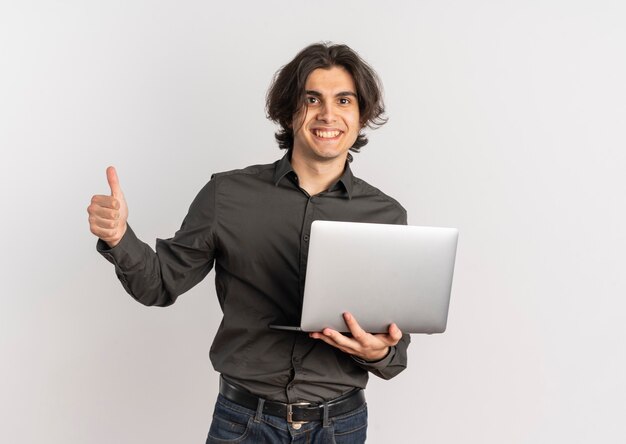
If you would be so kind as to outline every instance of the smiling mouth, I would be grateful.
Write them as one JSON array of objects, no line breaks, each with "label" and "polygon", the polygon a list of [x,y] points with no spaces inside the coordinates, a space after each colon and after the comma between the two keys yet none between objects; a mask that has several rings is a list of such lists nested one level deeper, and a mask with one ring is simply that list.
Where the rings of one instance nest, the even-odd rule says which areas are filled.
[{"label": "smiling mouth", "polygon": [[332,139],[338,137],[342,132],[338,130],[324,130],[314,129],[312,131],[315,136],[319,138],[326,139]]}]

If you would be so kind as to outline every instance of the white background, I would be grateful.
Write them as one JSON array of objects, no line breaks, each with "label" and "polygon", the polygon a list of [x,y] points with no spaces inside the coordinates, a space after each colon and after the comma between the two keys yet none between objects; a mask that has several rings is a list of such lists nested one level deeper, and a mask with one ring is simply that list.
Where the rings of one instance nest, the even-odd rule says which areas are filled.
[{"label": "white background", "polygon": [[104,168],[116,165],[130,208],[130,223],[147,243],[174,235],[195,195],[214,172],[273,161],[282,155],[273,139],[274,126],[264,118],[264,95],[275,71],[306,45],[321,40],[348,43],[376,68],[384,82],[390,122],[375,133],[352,165],[355,173],[399,200],[408,210],[410,224],[459,227],[460,243],[447,333],[436,336],[413,336],[408,370],[389,382],[372,378],[368,390],[370,413],[370,443],[626,443],[625,269],[626,69],[626,7],[622,1],[400,1],[226,2],[132,0],[128,1],[5,1],[0,7],[0,191],[2,235],[0,329],[0,441],[10,443],[204,443],[217,390],[217,377],[208,360],[208,350],[220,318],[211,275],[169,309],[147,308],[133,301],[116,279],[112,266],[95,252],[95,238],[89,233],[86,208],[92,195],[108,192]]}]

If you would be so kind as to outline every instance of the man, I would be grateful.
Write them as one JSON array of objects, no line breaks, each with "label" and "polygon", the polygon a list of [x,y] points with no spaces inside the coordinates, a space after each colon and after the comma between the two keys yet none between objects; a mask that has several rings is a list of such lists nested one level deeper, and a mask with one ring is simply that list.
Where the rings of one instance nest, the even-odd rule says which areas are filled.
[{"label": "man", "polygon": [[201,281],[215,265],[217,295],[224,315],[209,354],[215,369],[221,373],[220,390],[207,442],[364,442],[366,434],[367,414],[363,392],[370,372],[388,380],[406,367],[406,352],[410,339],[393,323],[386,334],[368,334],[348,312],[343,315],[352,335],[345,335],[330,329],[309,334],[270,330],[268,324],[299,324],[311,225],[315,219],[406,224],[406,211],[394,200],[351,174],[349,151],[357,152],[368,140],[361,130],[385,123],[381,87],[375,72],[346,45],[314,44],[304,49],[278,72],[267,94],[267,116],[281,126],[275,138],[287,154],[277,162],[214,175],[193,201],[179,231],[170,240],[157,239],[156,252],[137,238],[127,222],[128,210],[114,167],[106,169],[111,196],[94,196],[88,209],[91,232],[100,238],[96,249],[115,265],[116,273],[128,293],[144,305],[166,306],[174,303],[177,297]]}]

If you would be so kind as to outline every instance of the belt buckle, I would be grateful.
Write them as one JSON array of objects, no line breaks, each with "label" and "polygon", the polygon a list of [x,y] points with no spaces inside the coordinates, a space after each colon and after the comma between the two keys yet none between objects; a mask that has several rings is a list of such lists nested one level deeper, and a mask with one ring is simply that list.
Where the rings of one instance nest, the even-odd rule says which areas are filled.
[{"label": "belt buckle", "polygon": [[287,404],[287,421],[293,428],[297,430],[301,428],[302,425],[307,423],[310,421],[293,421],[293,411],[292,406],[302,406],[311,405],[311,403],[309,402],[295,402],[297,403],[293,403]]}]

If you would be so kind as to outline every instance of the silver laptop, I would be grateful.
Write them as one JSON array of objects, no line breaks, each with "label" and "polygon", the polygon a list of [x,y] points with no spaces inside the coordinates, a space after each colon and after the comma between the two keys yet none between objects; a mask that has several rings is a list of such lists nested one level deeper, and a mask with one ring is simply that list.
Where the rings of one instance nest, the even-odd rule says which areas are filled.
[{"label": "silver laptop", "polygon": [[387,332],[390,324],[394,321],[403,333],[442,333],[446,329],[458,236],[458,229],[447,228],[327,221],[313,221],[311,230],[301,323],[300,327],[271,325],[271,328],[303,331],[308,332],[320,331],[327,327],[343,332],[349,332],[341,314],[347,312],[352,313],[362,328],[370,333]]}]

